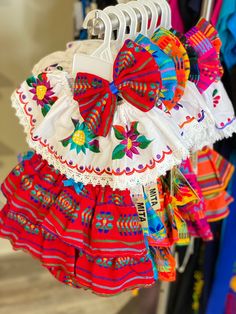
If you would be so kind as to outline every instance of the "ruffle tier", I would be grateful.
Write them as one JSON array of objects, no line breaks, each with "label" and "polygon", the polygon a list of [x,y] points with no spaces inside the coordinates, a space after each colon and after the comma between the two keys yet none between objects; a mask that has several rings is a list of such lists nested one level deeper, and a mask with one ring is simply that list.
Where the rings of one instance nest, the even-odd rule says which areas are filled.
[{"label": "ruffle tier", "polygon": [[61,282],[67,285],[77,288],[91,289],[95,293],[101,295],[114,295],[126,290],[142,287],[152,286],[155,282],[151,260],[147,256],[139,257],[126,256],[114,257],[107,257],[90,255],[82,250],[69,245],[62,241],[57,237],[44,230],[39,222],[35,223],[29,220],[23,215],[11,210],[8,204],[3,209],[0,213],[0,236],[10,240],[14,249],[20,249],[30,253],[34,257],[38,259],[46,269],[48,269],[53,276]]},{"label": "ruffle tier", "polygon": [[[0,213],[0,235],[11,240],[14,249],[22,249],[29,252],[35,257],[58,279],[68,285],[90,289],[97,294],[112,295],[128,289],[149,286],[155,283],[156,278],[153,271],[153,264],[146,247],[142,230],[135,207],[132,202],[128,191],[113,190],[109,187],[101,187],[95,188],[91,186],[83,187],[79,194],[75,192],[76,186],[64,186],[65,177],[51,167],[35,153],[29,160],[24,160],[14,168],[2,185],[2,190],[7,200],[6,204]],[[52,229],[52,222],[55,224]]]}]

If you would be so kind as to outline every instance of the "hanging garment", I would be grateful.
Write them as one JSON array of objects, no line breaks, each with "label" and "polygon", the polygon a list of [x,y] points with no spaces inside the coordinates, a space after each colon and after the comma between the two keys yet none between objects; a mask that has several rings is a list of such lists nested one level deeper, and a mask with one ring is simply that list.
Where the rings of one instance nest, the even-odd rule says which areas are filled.
[{"label": "hanging garment", "polygon": [[[98,40],[89,40],[79,43],[69,43],[67,51],[54,53],[40,61],[34,68],[35,73],[23,82],[12,96],[13,107],[25,129],[28,145],[37,152],[26,155],[7,177],[1,186],[7,202],[0,214],[0,236],[10,239],[14,248],[26,250],[34,256],[60,281],[70,286],[92,290],[95,294],[114,295],[126,290],[154,285],[158,279],[171,282],[176,278],[175,261],[170,248],[174,244],[183,246],[190,242],[189,232],[208,241],[212,237],[203,206],[199,206],[202,200],[189,182],[179,180],[175,170],[193,151],[215,142],[220,137],[216,129],[216,119],[194,82],[189,81],[191,69],[187,47],[181,41],[182,36],[176,36],[172,31],[160,28],[152,35],[153,42],[141,35],[134,41],[127,39],[119,49],[116,42],[111,42],[110,56],[115,61],[107,63],[112,76],[105,79],[95,70],[99,57],[95,58],[94,54],[104,41]],[[222,74],[219,58],[220,41],[214,28],[204,20],[200,20],[186,37],[191,42],[196,53],[205,42],[209,45],[206,54],[210,52],[209,65],[205,61],[206,77],[204,87],[214,84],[211,75],[218,81]],[[90,71],[81,71],[72,64],[74,53],[81,53],[91,60]],[[199,81],[204,70],[198,62]],[[194,46],[194,39],[200,34],[202,39]],[[196,178],[188,177],[197,187]],[[208,59],[201,51],[202,61]],[[234,127],[227,134],[233,134]]]},{"label": "hanging garment", "polygon": [[216,26],[216,25],[218,21],[219,17],[223,2],[223,0],[217,0],[214,5],[213,12],[211,18],[211,23],[214,25],[212,26]]},{"label": "hanging garment", "polygon": [[[233,202],[230,206],[230,213],[224,222],[224,224],[221,242],[220,249],[218,257],[214,280],[208,304],[206,313],[209,314],[213,313],[218,314],[226,313],[229,314],[234,313],[228,309],[232,308],[229,301],[235,298],[232,294],[234,293],[235,285],[233,280],[234,278],[234,267],[236,260],[235,232],[236,230],[236,216],[235,205]],[[235,198],[236,195],[236,178],[234,173],[229,190]],[[230,160],[234,164],[236,164],[236,152],[234,151]]]},{"label": "hanging garment", "polygon": [[236,64],[236,1],[234,0],[225,0],[222,5],[219,17],[217,24],[217,29],[219,33],[219,35],[222,41],[222,52],[226,66],[230,69]]},{"label": "hanging garment", "polygon": [[108,185],[105,189],[98,185],[96,189],[90,185],[85,186],[72,182],[58,172],[38,155],[33,154],[16,166],[2,184],[2,190],[7,200],[6,204],[0,213],[0,231],[1,237],[10,239],[14,248],[26,250],[39,260],[58,280],[68,285],[93,289],[96,294],[114,294],[127,289],[132,289],[141,285],[152,285],[155,281],[152,265],[152,261],[148,258],[142,230],[135,207],[131,200],[129,191],[112,190]]}]

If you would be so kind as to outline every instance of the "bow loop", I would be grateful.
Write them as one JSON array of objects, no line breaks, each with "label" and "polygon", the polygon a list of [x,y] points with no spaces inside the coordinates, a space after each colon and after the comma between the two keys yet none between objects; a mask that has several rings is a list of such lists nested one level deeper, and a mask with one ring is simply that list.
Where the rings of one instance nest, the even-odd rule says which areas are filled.
[{"label": "bow loop", "polygon": [[86,73],[77,73],[74,90],[74,99],[78,102],[81,115],[89,128],[97,135],[106,136],[110,130],[116,106],[118,93],[124,99],[140,110],[145,112],[151,110],[158,101],[161,82],[158,66],[151,54],[142,47],[130,40],[126,40],[123,46],[116,57],[113,68],[113,81],[110,83],[106,80],[95,75]]}]

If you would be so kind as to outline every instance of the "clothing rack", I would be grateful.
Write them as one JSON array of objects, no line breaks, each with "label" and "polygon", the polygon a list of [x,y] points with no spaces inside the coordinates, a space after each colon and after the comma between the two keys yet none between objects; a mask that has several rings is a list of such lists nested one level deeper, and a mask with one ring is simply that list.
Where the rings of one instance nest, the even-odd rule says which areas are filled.
[{"label": "clothing rack", "polygon": [[201,11],[200,15],[206,19],[208,21],[210,21],[212,14],[215,2],[214,0],[203,0],[202,2]]},{"label": "clothing rack", "polygon": [[[104,34],[105,28],[105,26],[103,22],[99,17],[95,17],[88,22],[88,31],[90,35],[94,36],[98,36]],[[209,21],[211,17],[214,6],[215,1],[213,0],[203,0],[202,2],[201,9],[201,13],[200,15],[205,18]],[[117,30],[119,27],[119,21],[117,17],[113,14],[109,14],[113,30]],[[124,12],[126,20],[126,24],[128,27],[131,23],[131,19],[129,15],[125,12]],[[135,8],[133,9],[136,11],[137,17],[139,24],[141,21],[141,13]],[[148,17],[151,18],[152,14],[152,13],[148,7],[146,7],[147,9]],[[160,13],[160,9],[158,5],[157,8],[159,13]]]}]

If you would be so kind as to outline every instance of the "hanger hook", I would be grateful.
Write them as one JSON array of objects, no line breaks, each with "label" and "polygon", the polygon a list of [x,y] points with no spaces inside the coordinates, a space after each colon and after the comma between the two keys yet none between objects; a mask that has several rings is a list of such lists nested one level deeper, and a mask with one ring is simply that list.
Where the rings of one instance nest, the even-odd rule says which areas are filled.
[{"label": "hanger hook", "polygon": [[141,28],[140,33],[145,36],[147,36],[148,22],[148,13],[145,7],[141,2],[135,1],[131,1],[126,4],[129,5],[131,7],[136,9],[140,12],[141,16]]},{"label": "hanger hook", "polygon": [[150,25],[147,31],[148,37],[151,37],[156,29],[158,21],[159,15],[158,7],[155,4],[152,0],[137,0],[140,2],[146,7],[148,7],[151,13],[151,20]]},{"label": "hanger hook", "polygon": [[119,26],[117,30],[117,38],[115,41],[117,47],[119,47],[123,44],[125,36],[126,28],[126,19],[125,15],[121,9],[120,9],[116,6],[109,6],[104,9],[104,10],[108,15],[111,14],[115,15],[117,18],[119,22]]},{"label": "hanger hook", "polygon": [[124,12],[129,15],[131,23],[130,24],[130,30],[129,34],[126,34],[126,38],[133,39],[137,36],[137,29],[138,23],[137,16],[134,9],[126,4],[122,3],[119,4],[115,6]]},{"label": "hanger hook", "polygon": [[96,21],[101,20],[104,24],[105,27],[104,38],[103,42],[99,48],[95,50],[92,54],[92,56],[96,56],[106,61],[112,62],[113,58],[112,59],[111,46],[112,28],[112,24],[110,19],[107,13],[101,10],[94,10],[89,12],[85,18],[83,25],[83,27],[87,29],[88,27],[88,22],[93,18],[96,24]]}]

